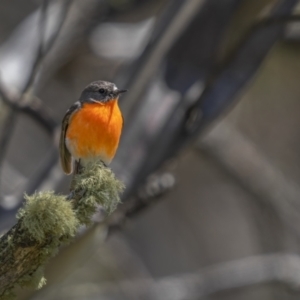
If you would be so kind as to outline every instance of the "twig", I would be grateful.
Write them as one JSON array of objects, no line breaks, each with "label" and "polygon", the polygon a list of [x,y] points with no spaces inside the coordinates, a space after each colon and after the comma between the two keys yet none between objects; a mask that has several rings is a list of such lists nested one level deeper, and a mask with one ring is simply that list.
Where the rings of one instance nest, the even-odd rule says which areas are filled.
[{"label": "twig", "polygon": [[55,131],[59,125],[58,121],[53,117],[51,112],[48,108],[40,99],[35,96],[31,96],[29,103],[21,103],[17,108],[18,111],[27,115],[30,117],[35,121],[52,137],[55,132]]},{"label": "twig", "polygon": [[63,11],[58,28],[47,43],[45,46],[45,35],[47,24],[47,19],[48,15],[47,12],[50,6],[50,0],[44,0],[41,7],[40,19],[39,38],[39,45],[35,59],[33,63],[32,69],[27,81],[24,86],[22,94],[27,94],[32,87],[42,62],[53,46],[58,37],[60,33],[64,23],[71,4],[73,0],[65,0],[62,10]]},{"label": "twig", "polygon": [[152,175],[152,178],[147,180],[147,182],[139,188],[139,191],[136,196],[130,198],[120,205],[118,207],[115,212],[110,215],[104,222],[108,229],[109,234],[116,230],[119,230],[125,222],[127,218],[135,217],[142,212],[159,201],[163,199],[163,195],[167,192],[174,187],[175,181],[176,181],[173,175],[169,173],[162,173],[160,174]]},{"label": "twig", "polygon": [[[11,110],[19,113],[23,113],[31,117],[35,121],[51,136],[55,133],[55,129],[58,127],[58,123],[53,117],[50,111],[47,106],[43,104],[43,103],[38,97],[31,95],[29,100],[20,102],[20,98],[13,95],[8,95],[4,87],[0,85],[0,98]],[[1,146],[1,141],[0,144]]]},{"label": "twig", "polygon": [[58,29],[52,35],[49,39],[46,44],[46,53],[50,51],[52,48],[59,35],[60,35],[66,19],[70,9],[70,7],[73,2],[73,0],[64,0],[63,7],[61,10],[62,11],[60,17],[60,22],[58,26]]},{"label": "twig", "polygon": [[[41,7],[41,10],[40,15],[38,35],[39,43],[36,56],[35,57],[30,74],[23,88],[22,95],[29,92],[29,90],[31,87],[34,81],[40,65],[46,53],[49,49],[46,50],[44,47],[44,43],[45,35],[47,24],[47,13],[49,5],[49,0],[43,0]],[[22,100],[22,96],[21,99],[19,100]]]}]

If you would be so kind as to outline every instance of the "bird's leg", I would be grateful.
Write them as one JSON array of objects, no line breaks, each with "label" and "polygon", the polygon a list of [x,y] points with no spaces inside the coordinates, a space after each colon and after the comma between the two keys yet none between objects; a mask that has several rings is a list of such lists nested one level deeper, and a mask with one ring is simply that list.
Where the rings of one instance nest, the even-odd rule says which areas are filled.
[{"label": "bird's leg", "polygon": [[79,174],[82,172],[83,168],[80,162],[80,158],[78,161],[76,159],[75,161],[74,171],[74,175]]},{"label": "bird's leg", "polygon": [[75,175],[80,174],[83,168],[80,163],[80,158],[77,162],[77,160],[74,161],[74,166],[71,184],[70,186],[70,190],[71,192],[69,196],[68,195],[69,200],[73,198],[74,194],[74,176],[77,176]]}]

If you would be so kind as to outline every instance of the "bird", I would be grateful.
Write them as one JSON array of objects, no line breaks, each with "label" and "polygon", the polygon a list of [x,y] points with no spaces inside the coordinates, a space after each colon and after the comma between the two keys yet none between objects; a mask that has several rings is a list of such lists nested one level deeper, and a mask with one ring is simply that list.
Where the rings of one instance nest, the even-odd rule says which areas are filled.
[{"label": "bird", "polygon": [[[85,87],[80,96],[79,100],[74,103],[67,111],[63,117],[60,136],[59,150],[61,165],[64,173],[69,174],[73,173],[78,174],[84,166],[90,162],[95,162],[100,161],[107,166],[110,164],[116,153],[123,127],[124,120],[118,104],[119,96],[128,90],[118,89],[114,83],[105,81],[98,80],[91,83]],[[73,167],[73,160],[75,162]]]}]

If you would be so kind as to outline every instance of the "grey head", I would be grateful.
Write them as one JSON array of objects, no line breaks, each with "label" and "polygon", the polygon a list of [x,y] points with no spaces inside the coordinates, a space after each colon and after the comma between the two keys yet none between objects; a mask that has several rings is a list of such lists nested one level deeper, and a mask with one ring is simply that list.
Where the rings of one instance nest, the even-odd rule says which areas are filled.
[{"label": "grey head", "polygon": [[81,95],[79,99],[82,102],[107,102],[114,99],[118,98],[120,94],[125,92],[128,90],[121,90],[117,88],[115,84],[110,82],[104,81],[95,81],[86,86]]}]

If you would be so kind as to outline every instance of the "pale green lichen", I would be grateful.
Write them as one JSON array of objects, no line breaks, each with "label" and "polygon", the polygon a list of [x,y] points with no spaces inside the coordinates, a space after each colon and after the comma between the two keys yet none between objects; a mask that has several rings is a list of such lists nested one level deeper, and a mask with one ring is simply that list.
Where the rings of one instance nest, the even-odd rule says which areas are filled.
[{"label": "pale green lichen", "polygon": [[70,237],[74,236],[78,227],[78,221],[77,219],[71,203],[65,200],[65,196],[60,195],[56,195],[52,192],[39,192],[29,196],[25,194],[25,204],[23,208],[19,210],[17,218],[22,218],[22,228],[26,230],[30,235],[32,239],[42,243],[48,238]]},{"label": "pale green lichen", "polygon": [[116,206],[120,203],[120,194],[124,189],[124,184],[115,177],[114,173],[100,162],[97,163],[91,163],[87,165],[82,173],[75,176],[73,185],[75,194],[80,194],[81,196],[76,205],[76,212],[80,223],[89,224],[92,216],[95,212],[99,204],[109,213],[115,210]]}]

